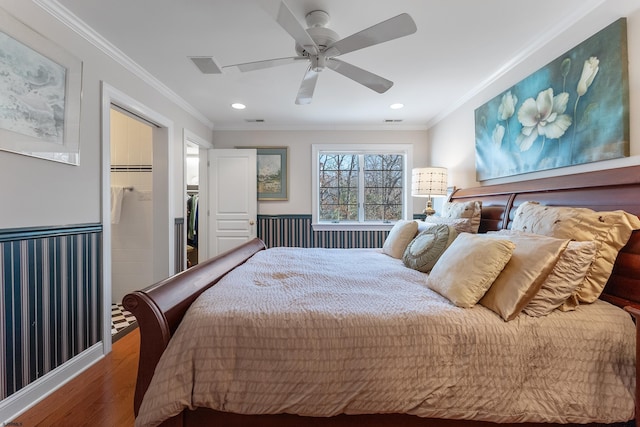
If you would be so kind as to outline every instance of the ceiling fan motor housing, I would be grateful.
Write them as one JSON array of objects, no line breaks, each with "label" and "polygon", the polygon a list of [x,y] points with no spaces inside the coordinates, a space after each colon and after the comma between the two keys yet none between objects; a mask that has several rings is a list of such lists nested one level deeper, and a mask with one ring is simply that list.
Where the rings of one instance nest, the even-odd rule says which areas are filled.
[{"label": "ceiling fan motor housing", "polygon": [[[316,44],[321,52],[338,40],[341,39],[336,32],[326,27],[330,18],[327,12],[320,10],[316,10],[306,14],[306,22],[309,27],[306,31],[309,34]],[[296,43],[295,47],[297,54],[306,56],[311,54],[306,51],[304,47]]]}]

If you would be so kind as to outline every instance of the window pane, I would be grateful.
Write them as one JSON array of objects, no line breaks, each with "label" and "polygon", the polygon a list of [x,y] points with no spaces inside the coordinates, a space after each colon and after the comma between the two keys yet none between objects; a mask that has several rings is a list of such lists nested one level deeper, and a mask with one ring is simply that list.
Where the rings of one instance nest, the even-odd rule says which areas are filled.
[{"label": "window pane", "polygon": [[383,168],[382,161],[382,157],[384,156],[378,155],[366,155],[365,158],[365,169],[368,170],[380,170]]},{"label": "window pane", "polygon": [[365,169],[364,173],[365,191],[364,209],[365,213],[365,221],[390,221],[402,219],[403,169],[403,155],[365,155]]},{"label": "window pane", "polygon": [[320,184],[320,220],[325,221],[358,221],[358,156],[351,154],[319,154]]},{"label": "window pane", "polygon": [[320,179],[321,183],[325,183],[325,185],[330,186],[337,186],[338,178],[338,172],[336,171],[323,171],[321,172],[320,173]]},{"label": "window pane", "polygon": [[373,221],[378,222],[382,221],[383,211],[383,206],[379,205],[365,205],[364,211],[365,213],[365,221]]},{"label": "window pane", "polygon": [[[319,153],[319,209],[321,221],[359,221],[359,206],[363,206],[364,221],[392,221],[401,219],[403,212],[403,191],[404,159],[403,155],[393,154],[371,155]],[[360,179],[359,160],[363,162],[363,175]],[[364,185],[362,193],[358,192],[361,178]],[[363,194],[363,200],[359,200],[360,194]]]}]

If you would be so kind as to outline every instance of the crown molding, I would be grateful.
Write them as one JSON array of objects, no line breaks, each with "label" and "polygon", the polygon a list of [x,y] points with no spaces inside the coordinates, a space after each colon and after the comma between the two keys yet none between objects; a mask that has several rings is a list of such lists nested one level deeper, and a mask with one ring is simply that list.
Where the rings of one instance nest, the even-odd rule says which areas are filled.
[{"label": "crown molding", "polygon": [[211,130],[214,128],[214,124],[198,110],[125,54],[80,19],[56,0],[33,0],[33,2],[90,43],[118,63],[131,72],[171,101],[200,121]]}]

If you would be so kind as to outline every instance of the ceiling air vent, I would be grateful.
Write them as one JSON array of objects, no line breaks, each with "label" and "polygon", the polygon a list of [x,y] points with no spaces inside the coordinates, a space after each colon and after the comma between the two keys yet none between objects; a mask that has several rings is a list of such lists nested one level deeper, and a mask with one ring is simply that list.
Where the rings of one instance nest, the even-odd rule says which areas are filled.
[{"label": "ceiling air vent", "polygon": [[255,123],[262,123],[266,121],[263,119],[245,119],[246,122]]},{"label": "ceiling air vent", "polygon": [[399,123],[403,121],[402,119],[385,119],[384,122],[387,123]]},{"label": "ceiling air vent", "polygon": [[221,74],[222,72],[221,68],[216,64],[212,57],[189,57],[190,60],[199,68],[202,73],[207,74]]}]

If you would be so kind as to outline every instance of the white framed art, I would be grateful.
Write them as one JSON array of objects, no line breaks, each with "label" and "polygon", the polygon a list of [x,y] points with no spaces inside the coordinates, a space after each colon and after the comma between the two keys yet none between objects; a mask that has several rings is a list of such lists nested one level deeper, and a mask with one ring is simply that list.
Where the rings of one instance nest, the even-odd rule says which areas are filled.
[{"label": "white framed art", "polygon": [[80,110],[82,87],[82,62],[66,50],[16,19],[0,8],[0,149],[16,153],[74,165],[79,165],[79,142]]}]

